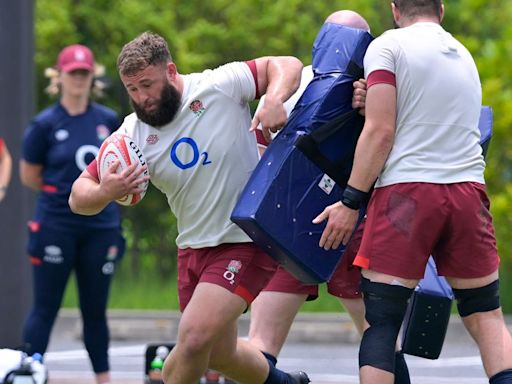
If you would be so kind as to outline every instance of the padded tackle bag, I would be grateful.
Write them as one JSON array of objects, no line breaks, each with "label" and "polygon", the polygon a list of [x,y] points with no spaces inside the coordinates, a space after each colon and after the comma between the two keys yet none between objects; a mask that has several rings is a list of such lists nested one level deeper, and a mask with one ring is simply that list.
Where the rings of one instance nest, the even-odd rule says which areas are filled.
[{"label": "padded tackle bag", "polygon": [[353,87],[352,83],[363,76],[363,58],[367,47],[373,38],[368,32],[325,22],[313,45],[313,78],[304,91],[291,113],[287,123],[270,144],[245,187],[230,218],[249,235],[251,239],[303,283],[317,284],[329,280],[342,256],[344,247],[334,250],[324,251],[318,244],[326,223],[312,225],[312,220],[328,206],[340,200],[351,170],[354,151],[364,120],[351,106]]},{"label": "padded tackle bag", "polygon": [[434,262],[431,257],[428,262],[424,278],[419,283],[412,296],[405,316],[403,325],[402,352],[408,354],[431,359],[437,359],[440,354],[444,341],[450,317],[453,295],[451,288],[444,277],[437,275],[437,270]]},{"label": "padded tackle bag", "polygon": [[[407,354],[432,359],[437,359],[441,352],[450,318],[453,295],[451,288],[444,277],[438,276],[434,260],[430,258],[427,265],[424,278],[420,281],[411,298],[404,320],[402,331],[402,351]],[[481,110],[479,125],[481,137],[480,141],[482,148],[483,154],[485,157],[492,135],[492,124],[493,120],[492,109],[484,105]]]}]

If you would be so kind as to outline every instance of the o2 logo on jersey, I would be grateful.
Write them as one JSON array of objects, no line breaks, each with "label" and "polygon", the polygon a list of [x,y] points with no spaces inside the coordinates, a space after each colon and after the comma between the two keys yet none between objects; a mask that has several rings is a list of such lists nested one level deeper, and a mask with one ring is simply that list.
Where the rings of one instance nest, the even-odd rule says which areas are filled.
[{"label": "o2 logo on jersey", "polygon": [[193,167],[200,162],[201,165],[207,165],[211,163],[211,160],[208,159],[208,152],[205,151],[201,152],[198,147],[197,143],[191,138],[187,137],[183,137],[175,142],[172,147],[170,153],[170,157],[172,162],[179,168],[183,170]]},{"label": "o2 logo on jersey", "polygon": [[93,145],[84,145],[79,147],[75,154],[75,161],[76,165],[80,171],[83,171],[92,160],[95,159],[99,151],[99,148]]}]

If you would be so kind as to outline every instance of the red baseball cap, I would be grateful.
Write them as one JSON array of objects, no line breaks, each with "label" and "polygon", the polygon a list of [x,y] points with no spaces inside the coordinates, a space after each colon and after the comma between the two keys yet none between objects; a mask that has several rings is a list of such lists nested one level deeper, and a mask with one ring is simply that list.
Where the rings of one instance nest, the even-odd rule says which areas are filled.
[{"label": "red baseball cap", "polygon": [[94,69],[94,56],[91,50],[87,46],[76,44],[65,47],[60,53],[58,57],[57,66],[58,69],[64,72],[69,72],[80,69],[85,70],[92,72]]}]

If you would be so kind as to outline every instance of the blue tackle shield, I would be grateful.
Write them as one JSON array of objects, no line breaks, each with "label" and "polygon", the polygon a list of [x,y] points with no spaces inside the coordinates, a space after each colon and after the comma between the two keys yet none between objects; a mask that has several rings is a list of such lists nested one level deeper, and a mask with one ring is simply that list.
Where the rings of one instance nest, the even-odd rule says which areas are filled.
[{"label": "blue tackle shield", "polygon": [[367,47],[373,38],[368,32],[325,22],[313,45],[313,78],[304,91],[291,113],[288,122],[269,145],[245,187],[230,218],[249,235],[251,239],[303,283],[317,284],[329,280],[344,252],[344,248],[326,251],[319,247],[319,241],[326,224],[313,224],[312,220],[328,206],[340,200],[351,170],[355,146],[364,122],[363,117],[351,107],[353,91],[353,81],[363,77],[363,58]]}]

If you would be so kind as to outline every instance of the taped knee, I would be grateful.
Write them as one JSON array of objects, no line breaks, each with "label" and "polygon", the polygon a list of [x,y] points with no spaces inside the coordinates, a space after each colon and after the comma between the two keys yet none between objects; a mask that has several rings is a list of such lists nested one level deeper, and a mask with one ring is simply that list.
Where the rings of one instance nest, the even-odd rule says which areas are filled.
[{"label": "taped knee", "polygon": [[359,353],[359,366],[362,367],[366,365],[394,373],[395,367],[395,350],[396,340],[407,308],[408,302],[413,290],[405,287],[372,282],[364,277],[362,280],[362,290],[366,309],[365,317],[370,327],[364,332]]},{"label": "taped knee", "polygon": [[491,311],[500,308],[499,289],[499,281],[497,280],[483,287],[468,289],[452,289],[457,302],[457,308],[461,317],[465,317],[475,313]]}]

